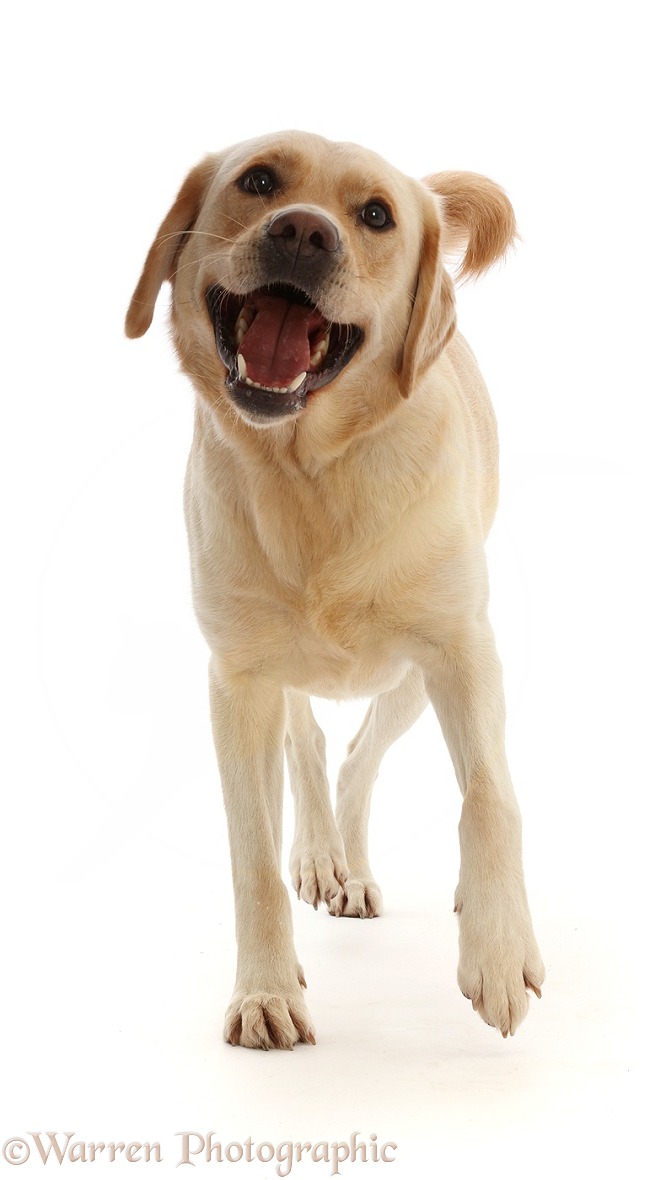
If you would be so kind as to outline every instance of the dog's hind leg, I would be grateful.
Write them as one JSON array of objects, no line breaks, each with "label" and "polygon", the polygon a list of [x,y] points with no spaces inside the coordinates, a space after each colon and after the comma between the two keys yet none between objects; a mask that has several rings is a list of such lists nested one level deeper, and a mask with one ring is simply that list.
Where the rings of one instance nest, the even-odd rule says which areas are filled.
[{"label": "dog's hind leg", "polygon": [[382,893],[371,873],[368,857],[368,828],[372,790],[383,756],[391,745],[410,728],[423,712],[428,703],[421,670],[413,666],[397,687],[378,696],[372,701],[359,732],[350,744],[347,757],[340,770],[338,781],[336,815],[338,827],[344,843],[349,869],[349,877],[346,883],[328,903],[329,912],[335,916],[376,917],[382,913]]},{"label": "dog's hind leg", "polygon": [[299,897],[317,908],[320,901],[328,901],[344,887],[348,874],[344,845],[335,822],[326,771],[324,734],[315,720],[307,694],[290,688],[285,693],[287,708],[287,727],[285,746],[290,782],[295,802],[295,832],[289,865],[292,882]]}]

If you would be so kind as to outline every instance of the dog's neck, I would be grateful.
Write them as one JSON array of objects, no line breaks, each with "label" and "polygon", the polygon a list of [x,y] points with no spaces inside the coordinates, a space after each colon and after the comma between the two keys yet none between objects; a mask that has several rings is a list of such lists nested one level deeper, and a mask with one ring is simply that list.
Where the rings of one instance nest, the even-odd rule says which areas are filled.
[{"label": "dog's neck", "polygon": [[326,390],[315,396],[310,406],[302,413],[275,425],[258,427],[246,422],[226,399],[212,407],[199,390],[196,404],[197,432],[207,446],[228,448],[253,460],[275,463],[283,469],[297,470],[306,475],[317,476],[345,455],[349,448],[361,446],[406,404],[399,394],[397,378],[391,373],[383,386],[383,396],[372,401],[365,396],[360,383],[347,382],[347,388],[336,392],[335,399],[327,397]]}]

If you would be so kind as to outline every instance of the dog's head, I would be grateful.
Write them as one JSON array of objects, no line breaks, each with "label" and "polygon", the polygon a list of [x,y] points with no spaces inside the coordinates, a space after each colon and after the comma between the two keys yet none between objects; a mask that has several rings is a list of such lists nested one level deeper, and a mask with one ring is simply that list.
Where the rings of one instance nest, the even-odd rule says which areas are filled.
[{"label": "dog's head", "polygon": [[470,173],[441,173],[419,183],[405,176],[370,151],[292,131],[248,142],[206,158],[189,173],[151,248],[127,314],[126,331],[131,338],[142,335],[150,325],[159,288],[167,278],[173,285],[172,317],[174,337],[184,368],[205,398],[225,415],[231,406],[252,425],[269,425],[300,414],[318,394],[368,397],[368,374],[372,372],[371,386],[405,397],[441,352],[455,329],[455,304],[452,279],[442,264],[443,253],[467,245],[460,275],[478,275],[503,254],[515,233],[513,212],[504,192],[490,181]]}]

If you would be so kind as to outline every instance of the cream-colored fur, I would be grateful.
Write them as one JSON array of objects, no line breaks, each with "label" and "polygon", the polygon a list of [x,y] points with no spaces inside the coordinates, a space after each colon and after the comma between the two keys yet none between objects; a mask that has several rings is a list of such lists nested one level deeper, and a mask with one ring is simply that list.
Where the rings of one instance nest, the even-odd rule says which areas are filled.
[{"label": "cream-colored fur", "polygon": [[[239,971],[224,1030],[229,1041],[251,1047],[289,1047],[315,1038],[302,993],[305,983],[293,943],[290,902],[280,871],[284,747],[296,809],[296,832],[289,865],[300,898],[338,915],[369,917],[381,914],[381,895],[368,863],[367,830],[372,786],[384,753],[432,701],[451,754],[462,795],[460,878],[455,900],[460,936],[459,986],[486,1022],[511,1034],[528,1012],[527,987],[538,995],[545,974],[533,933],[523,880],[520,818],[506,763],[501,672],[487,615],[487,579],[483,545],[496,506],[497,448],[493,413],[472,353],[456,329],[453,283],[441,260],[449,250],[466,246],[462,271],[478,275],[504,253],[515,231],[511,206],[496,184],[468,173],[443,173],[417,183],[362,148],[293,132],[252,141],[207,158],[191,172],[159,231],[127,315],[127,333],[136,337],[147,330],[162,281],[173,280],[172,333],[182,364],[196,390],[195,432],[185,486],[195,610],[211,651],[210,688],[212,724],[228,819],[236,905]],[[365,333],[361,347],[335,379],[308,397],[303,409],[265,424],[230,398],[204,296],[212,284],[243,296],[266,284],[258,245],[275,213],[294,208],[334,224],[339,239],[334,268],[316,301],[327,320],[356,325]],[[340,773],[335,816],[326,779],[323,736],[313,717],[308,695],[375,697]],[[359,212],[375,200],[389,207],[394,224],[382,233],[364,223]],[[268,196],[244,189],[238,180],[259,166],[278,178]]]}]

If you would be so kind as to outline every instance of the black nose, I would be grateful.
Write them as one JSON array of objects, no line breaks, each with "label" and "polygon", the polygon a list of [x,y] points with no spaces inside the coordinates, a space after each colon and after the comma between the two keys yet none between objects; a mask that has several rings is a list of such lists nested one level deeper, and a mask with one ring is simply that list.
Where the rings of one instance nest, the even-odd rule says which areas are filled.
[{"label": "black nose", "polygon": [[274,241],[275,245],[287,255],[295,259],[313,258],[321,255],[322,251],[330,254],[338,249],[340,242],[339,233],[334,223],[320,211],[313,208],[302,206],[292,206],[276,214],[267,226],[267,232]]}]

